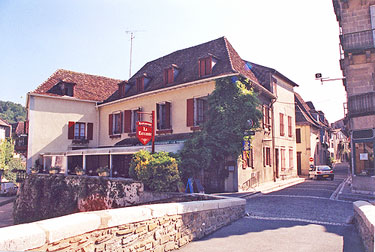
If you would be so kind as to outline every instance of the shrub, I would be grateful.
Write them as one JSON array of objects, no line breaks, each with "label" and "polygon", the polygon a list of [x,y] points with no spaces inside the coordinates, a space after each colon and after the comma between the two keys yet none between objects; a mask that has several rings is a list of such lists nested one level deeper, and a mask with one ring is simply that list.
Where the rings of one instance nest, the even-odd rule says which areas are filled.
[{"label": "shrub", "polygon": [[142,150],[134,155],[131,163],[129,172],[131,177],[135,179],[140,180],[144,185],[146,189],[153,191],[161,192],[170,191],[177,191],[177,183],[180,182],[180,177],[178,169],[178,162],[175,157],[171,157],[167,152],[160,152],[152,154],[146,151]]}]

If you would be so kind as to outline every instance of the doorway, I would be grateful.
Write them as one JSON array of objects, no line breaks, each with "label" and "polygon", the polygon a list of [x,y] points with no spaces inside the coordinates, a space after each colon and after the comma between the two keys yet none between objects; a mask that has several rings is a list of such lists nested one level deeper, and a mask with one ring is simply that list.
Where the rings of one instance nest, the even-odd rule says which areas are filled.
[{"label": "doorway", "polygon": [[301,152],[297,152],[297,171],[298,175],[302,175],[301,166],[301,154],[302,154]]}]

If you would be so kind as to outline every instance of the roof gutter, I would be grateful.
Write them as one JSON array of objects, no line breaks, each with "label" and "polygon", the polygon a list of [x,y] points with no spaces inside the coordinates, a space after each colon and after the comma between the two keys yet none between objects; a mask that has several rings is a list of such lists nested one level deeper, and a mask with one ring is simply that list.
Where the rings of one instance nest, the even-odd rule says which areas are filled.
[{"label": "roof gutter", "polygon": [[231,73],[233,74],[229,74],[218,76],[213,77],[199,80],[190,82],[183,84],[178,85],[160,89],[154,90],[148,92],[142,93],[128,97],[106,103],[101,104],[97,105],[98,108],[101,107],[118,103],[146,96],[154,95],[163,92],[178,89],[187,87],[193,85],[217,79],[227,77],[241,75],[238,73]]},{"label": "roof gutter", "polygon": [[[95,104],[99,101],[88,100],[78,99],[73,97],[73,98],[68,96],[64,96],[62,97],[58,96],[54,96],[46,95],[30,92],[28,92],[27,95],[27,97],[32,96],[48,98],[59,99],[64,100],[75,101],[84,102],[95,103]],[[27,102],[28,100],[30,98],[27,98]]]}]

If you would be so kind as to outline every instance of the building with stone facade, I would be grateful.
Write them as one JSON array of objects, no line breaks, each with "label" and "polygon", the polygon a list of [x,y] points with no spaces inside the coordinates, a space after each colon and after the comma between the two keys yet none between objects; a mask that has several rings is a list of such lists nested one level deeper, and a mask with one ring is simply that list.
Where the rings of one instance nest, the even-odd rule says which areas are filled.
[{"label": "building with stone facade", "polygon": [[355,192],[375,193],[375,166],[374,157],[375,135],[375,27],[375,0],[333,0],[334,9],[339,25],[341,33],[340,40],[342,50],[340,63],[343,74],[345,78],[343,82],[347,93],[347,101],[345,122],[347,127],[350,131],[351,147],[352,187]]}]

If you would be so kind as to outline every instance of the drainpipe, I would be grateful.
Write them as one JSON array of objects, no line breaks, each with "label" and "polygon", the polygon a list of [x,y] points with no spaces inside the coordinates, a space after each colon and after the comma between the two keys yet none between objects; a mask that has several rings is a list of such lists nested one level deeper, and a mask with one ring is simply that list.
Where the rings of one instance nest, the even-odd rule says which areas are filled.
[{"label": "drainpipe", "polygon": [[[274,97],[271,102],[271,107],[272,121],[271,119],[272,127],[272,149],[273,155],[272,153],[273,159],[273,174],[274,182],[276,182],[276,173],[277,173],[276,169],[277,169],[276,165],[275,150],[275,139],[274,132],[275,134],[274,125],[274,104],[277,100],[277,94],[275,99]],[[270,87],[272,83],[272,93],[274,93],[273,90],[272,74],[270,72],[269,76],[270,80]]]}]

